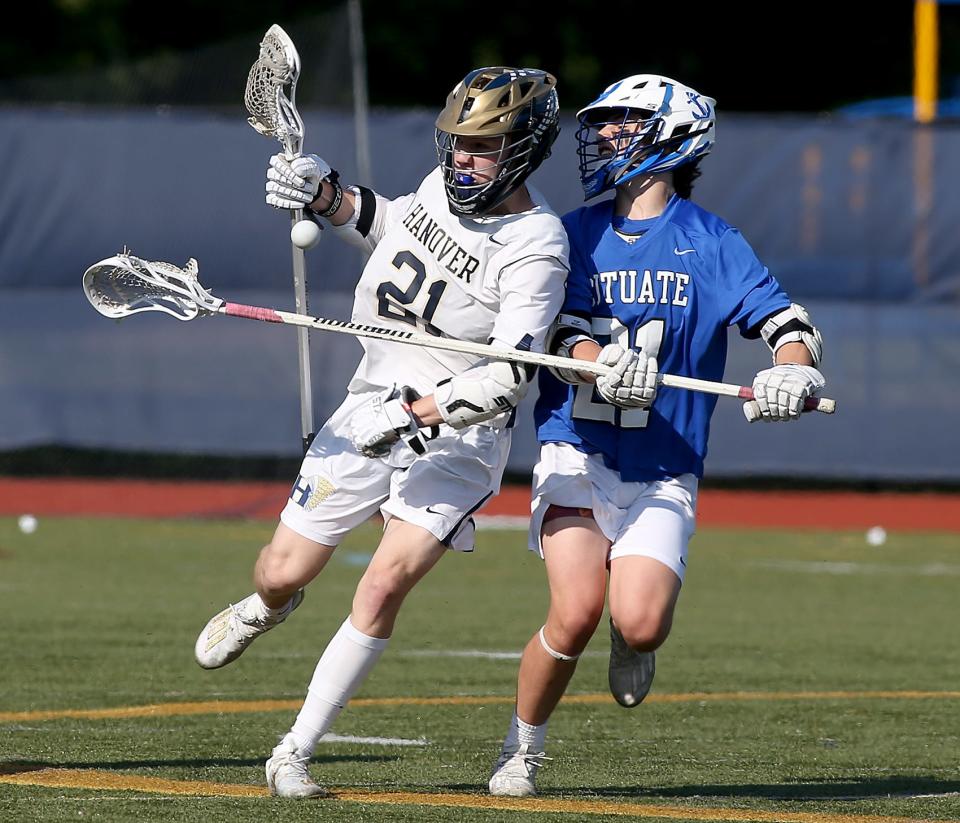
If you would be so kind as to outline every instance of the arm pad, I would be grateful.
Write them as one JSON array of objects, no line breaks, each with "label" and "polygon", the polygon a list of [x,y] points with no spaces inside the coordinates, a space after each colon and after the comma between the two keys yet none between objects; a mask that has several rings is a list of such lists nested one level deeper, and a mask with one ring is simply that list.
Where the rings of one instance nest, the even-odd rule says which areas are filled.
[{"label": "arm pad", "polygon": [[[571,351],[576,344],[584,340],[593,340],[590,320],[576,315],[561,313],[547,334],[546,349],[549,353],[564,357],[571,357]],[[586,382],[577,371],[570,369],[555,367],[548,367],[550,373],[563,382],[575,385]]]},{"label": "arm pad", "polygon": [[503,361],[491,361],[442,382],[436,386],[433,396],[444,422],[456,429],[488,421],[505,412],[511,412],[525,395],[536,367]]},{"label": "arm pad", "polygon": [[760,330],[760,335],[770,348],[776,365],[776,353],[786,343],[797,342],[803,343],[810,353],[813,360],[813,366],[818,368],[821,361],[823,344],[821,333],[813,325],[809,314],[803,306],[793,303],[787,308],[775,313],[766,319]]}]

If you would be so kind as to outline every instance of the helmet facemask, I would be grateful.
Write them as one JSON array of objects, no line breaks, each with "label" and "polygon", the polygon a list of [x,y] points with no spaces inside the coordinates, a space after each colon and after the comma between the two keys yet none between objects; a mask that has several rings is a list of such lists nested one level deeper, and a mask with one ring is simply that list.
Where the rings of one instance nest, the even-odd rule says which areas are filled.
[{"label": "helmet facemask", "polygon": [[[532,135],[503,134],[496,137],[482,138],[449,134],[438,129],[436,133],[436,145],[446,190],[451,209],[464,216],[480,216],[492,210],[517,189],[529,173],[530,158],[535,148]],[[497,144],[489,148],[479,143]]]},{"label": "helmet facemask", "polygon": [[618,182],[641,163],[644,157],[650,154],[650,147],[655,144],[663,124],[662,119],[653,117],[654,112],[629,109],[592,109],[581,118],[576,137],[578,144],[579,171],[581,180],[594,182],[602,187],[597,189],[597,194]]},{"label": "helmet facemask", "polygon": [[538,70],[495,67],[473,71],[454,89],[437,121],[435,141],[450,210],[460,217],[479,217],[489,213],[515,192],[547,156],[559,130],[558,104],[553,76]]}]

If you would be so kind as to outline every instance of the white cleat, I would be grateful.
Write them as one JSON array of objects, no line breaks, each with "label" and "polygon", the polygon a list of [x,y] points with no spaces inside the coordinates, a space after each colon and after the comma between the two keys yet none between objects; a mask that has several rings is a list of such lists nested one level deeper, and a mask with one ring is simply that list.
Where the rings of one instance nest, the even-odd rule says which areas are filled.
[{"label": "white cleat", "polygon": [[284,621],[302,602],[304,595],[302,589],[297,591],[279,616],[267,619],[261,616],[254,605],[258,595],[254,593],[236,604],[232,604],[209,620],[198,637],[195,646],[195,657],[198,664],[205,669],[215,669],[226,665],[239,657],[256,637]]},{"label": "white cleat", "polygon": [[618,703],[623,707],[630,708],[637,706],[644,700],[651,688],[655,673],[655,652],[637,652],[628,645],[611,619],[610,623],[611,647],[608,675],[610,691]]},{"label": "white cleat", "polygon": [[288,733],[273,750],[271,757],[266,762],[265,768],[267,784],[271,795],[286,798],[306,798],[323,796],[328,793],[312,779],[308,771],[309,756],[300,754],[292,736]]},{"label": "white cleat", "polygon": [[493,770],[489,783],[489,791],[491,795],[500,796],[523,797],[536,795],[535,777],[538,769],[547,758],[543,752],[531,752],[529,745],[523,745],[512,751],[503,750]]}]

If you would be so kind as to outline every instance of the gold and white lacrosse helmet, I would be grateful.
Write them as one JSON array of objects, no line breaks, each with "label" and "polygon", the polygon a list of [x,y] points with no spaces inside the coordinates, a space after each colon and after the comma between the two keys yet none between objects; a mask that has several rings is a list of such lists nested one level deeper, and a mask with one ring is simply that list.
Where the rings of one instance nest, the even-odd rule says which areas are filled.
[{"label": "gold and white lacrosse helmet", "polygon": [[[551,147],[559,132],[559,116],[556,80],[550,73],[536,69],[518,69],[506,67],[488,67],[472,71],[454,88],[436,122],[436,146],[450,208],[454,214],[469,217],[483,216],[505,199],[549,156]],[[454,167],[454,151],[458,137],[501,137],[495,175],[492,180],[481,182]]]}]

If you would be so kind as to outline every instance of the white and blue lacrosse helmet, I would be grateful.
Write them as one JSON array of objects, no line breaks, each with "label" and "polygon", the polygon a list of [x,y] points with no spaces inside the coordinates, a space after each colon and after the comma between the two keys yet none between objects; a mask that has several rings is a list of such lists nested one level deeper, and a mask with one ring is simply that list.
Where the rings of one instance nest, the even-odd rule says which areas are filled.
[{"label": "white and blue lacrosse helmet", "polygon": [[638,176],[665,172],[696,160],[709,152],[714,142],[715,124],[715,101],[674,80],[660,75],[643,74],[631,76],[611,85],[595,100],[577,113],[579,127],[577,133],[580,177],[586,200]]}]

